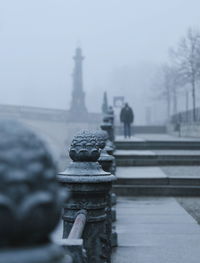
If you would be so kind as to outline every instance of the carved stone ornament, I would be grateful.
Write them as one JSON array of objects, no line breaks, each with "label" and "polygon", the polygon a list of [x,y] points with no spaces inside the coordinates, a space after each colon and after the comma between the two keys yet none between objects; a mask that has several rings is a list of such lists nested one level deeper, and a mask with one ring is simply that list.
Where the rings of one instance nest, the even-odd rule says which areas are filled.
[{"label": "carved stone ornament", "polygon": [[49,234],[52,232],[59,221],[62,203],[64,196],[59,189],[56,179],[57,170],[54,162],[46,146],[34,133],[17,122],[2,120],[0,123],[0,207],[0,248],[13,247],[32,246],[49,242]]},{"label": "carved stone ornament", "polygon": [[84,183],[96,183],[105,182],[105,181],[109,182],[113,181],[113,176],[110,176],[110,173],[103,171],[101,165],[99,165],[98,160],[100,156],[101,148],[105,143],[102,138],[99,140],[100,137],[98,137],[96,131],[91,131],[83,130],[76,135],[72,141],[71,146],[69,150],[69,154],[73,162],[70,163],[67,168],[64,172],[59,173],[58,178],[59,182],[67,183],[71,182]]},{"label": "carved stone ornament", "polygon": [[80,132],[74,137],[74,138],[71,144],[69,154],[71,158],[74,162],[96,162],[98,159],[100,155],[100,148],[99,143],[95,135],[95,133],[85,130]]}]

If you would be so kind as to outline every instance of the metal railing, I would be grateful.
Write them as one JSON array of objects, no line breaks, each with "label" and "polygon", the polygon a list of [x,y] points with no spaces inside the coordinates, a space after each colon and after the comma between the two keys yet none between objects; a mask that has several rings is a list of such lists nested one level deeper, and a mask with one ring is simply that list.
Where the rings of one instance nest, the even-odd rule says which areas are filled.
[{"label": "metal railing", "polygon": [[68,239],[80,239],[82,236],[86,222],[87,215],[87,211],[85,210],[80,210],[77,214],[77,215],[74,222],[70,232],[68,236]]},{"label": "metal railing", "polygon": [[171,116],[170,122],[173,124],[181,123],[185,124],[200,123],[200,108],[196,108],[195,111],[195,120],[194,117],[194,112],[193,110],[183,111],[178,113]]}]

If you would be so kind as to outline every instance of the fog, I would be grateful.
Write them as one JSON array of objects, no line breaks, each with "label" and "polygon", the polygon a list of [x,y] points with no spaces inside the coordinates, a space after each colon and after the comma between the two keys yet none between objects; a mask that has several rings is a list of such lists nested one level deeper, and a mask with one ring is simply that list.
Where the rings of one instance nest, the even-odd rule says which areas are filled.
[{"label": "fog", "polygon": [[152,79],[158,65],[167,59],[168,48],[177,43],[188,27],[200,25],[200,18],[199,14],[200,6],[199,0],[169,0],[165,1],[157,0],[95,0],[0,0],[0,104],[24,105],[63,109],[68,109],[71,101],[72,83],[71,75],[74,67],[73,57],[76,46],[81,46],[85,57],[84,64],[84,89],[86,93],[86,104],[89,111],[100,112],[104,90],[108,92],[109,103],[112,103],[113,96],[124,96],[134,109],[137,123],[144,123],[146,111],[150,106],[156,122],[162,120],[162,111],[153,98]]}]

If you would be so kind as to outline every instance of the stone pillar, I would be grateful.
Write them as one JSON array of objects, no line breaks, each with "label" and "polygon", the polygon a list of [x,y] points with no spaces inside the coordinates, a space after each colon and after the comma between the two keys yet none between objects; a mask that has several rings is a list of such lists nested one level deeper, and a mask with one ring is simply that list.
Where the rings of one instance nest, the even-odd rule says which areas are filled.
[{"label": "stone pillar", "polygon": [[[102,167],[104,171],[106,171],[112,173],[113,171],[113,164],[115,161],[115,157],[107,153],[106,148],[106,142],[108,138],[107,132],[101,130],[96,132],[96,135],[100,143],[101,153],[99,158],[98,161]],[[108,201],[108,207],[107,211],[109,220],[110,220],[110,215],[112,219],[112,223],[116,221],[116,209],[113,207],[116,203],[116,196],[114,193],[110,192],[109,194]],[[113,225],[112,228],[112,247],[116,247],[118,242],[117,241],[117,234]]]},{"label": "stone pillar", "polygon": [[103,123],[101,125],[101,129],[107,131],[108,135],[108,140],[111,141],[113,149],[114,147],[113,143],[114,141],[114,131],[112,122],[110,120],[110,116],[108,115],[104,115],[103,119]]},{"label": "stone pillar", "polygon": [[103,171],[101,167],[97,161],[100,155],[100,150],[99,143],[94,132],[84,131],[76,135],[73,140],[71,145],[69,154],[73,162],[69,166],[64,172],[59,174],[59,181],[65,188],[70,190],[71,194],[70,200],[64,206],[64,213],[63,217],[64,223],[64,230],[63,237],[67,238],[72,225],[79,210],[87,210],[87,220],[83,235],[83,240],[87,255],[88,263],[103,263],[111,261],[111,219],[110,222],[110,226],[107,225],[108,223],[107,217],[108,197],[112,185],[112,181],[116,178],[108,172]]},{"label": "stone pillar", "polygon": [[65,256],[64,249],[57,245],[53,244],[50,240],[50,235],[57,225],[60,218],[61,208],[64,195],[59,188],[56,178],[57,170],[51,155],[43,142],[32,132],[17,122],[13,121],[0,121],[0,182],[1,180],[0,189],[0,263],[67,263],[71,262],[70,256]]},{"label": "stone pillar", "polygon": [[112,106],[109,106],[108,109],[107,114],[105,116],[112,125],[111,134],[110,140],[114,143],[115,139],[114,124],[114,112]]},{"label": "stone pillar", "polygon": [[[112,107],[110,106],[107,113],[103,118],[103,122],[101,125],[101,129],[105,132],[106,132],[108,136],[107,138],[106,145],[100,156],[99,161],[104,169],[108,169],[112,174],[116,174],[116,163],[115,158],[113,155],[115,148],[114,142],[115,138],[114,127],[114,112]],[[117,200],[116,194],[111,192],[110,195],[112,208],[111,211],[112,217],[112,221],[115,222],[116,220],[116,210],[114,206],[115,204],[116,206],[116,198]],[[114,224],[112,227],[112,247],[116,247],[118,244],[118,240],[117,235]],[[106,151],[112,158],[112,164],[109,157],[105,155],[104,151]],[[112,165],[108,168],[108,164],[111,164]]]},{"label": "stone pillar", "polygon": [[[100,127],[101,127],[102,130],[107,132],[108,137],[107,138],[105,149],[108,154],[112,156],[113,156],[115,148],[114,141],[114,134],[113,125],[110,120],[109,116],[104,116],[103,119],[103,121]],[[114,156],[113,158],[114,158],[112,162],[112,166],[111,170],[110,170],[112,174],[115,174],[116,170],[116,164]]]},{"label": "stone pillar", "polygon": [[108,139],[108,135],[106,131],[100,130],[98,131],[96,131],[96,135],[100,143],[101,152],[98,161],[102,167],[104,171],[112,173],[113,171],[113,163],[115,160],[114,156],[110,154],[108,154],[107,150],[106,143]]},{"label": "stone pillar", "polygon": [[109,117],[111,123],[114,125],[114,111],[112,106],[109,106],[108,109],[107,113]]},{"label": "stone pillar", "polygon": [[114,111],[112,107],[113,106],[109,106],[108,113],[109,118],[112,125],[112,137],[111,141],[112,141],[114,145],[115,141],[115,120]]}]

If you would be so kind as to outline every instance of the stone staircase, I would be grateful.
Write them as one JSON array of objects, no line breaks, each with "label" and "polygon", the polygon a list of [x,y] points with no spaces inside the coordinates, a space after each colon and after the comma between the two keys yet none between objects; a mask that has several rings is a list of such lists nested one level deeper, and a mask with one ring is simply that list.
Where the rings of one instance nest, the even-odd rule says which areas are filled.
[{"label": "stone staircase", "polygon": [[152,150],[154,151],[146,150],[118,150],[115,152],[116,162],[117,166],[156,166],[177,165],[200,165],[200,150],[193,149],[195,150],[191,151],[193,150]]},{"label": "stone staircase", "polygon": [[[117,168],[117,174],[118,179],[114,186],[115,192],[119,195],[131,196],[146,195],[173,196],[200,196],[200,141],[198,141],[187,139],[173,138],[152,140],[135,138],[137,139],[131,141],[119,140],[116,141],[116,149],[115,153]],[[167,172],[172,165],[175,168],[170,170],[176,172]]]},{"label": "stone staircase", "polygon": [[128,141],[123,141],[123,140],[115,142],[116,148],[119,150],[200,150],[200,141],[191,140],[187,140],[176,139],[172,140],[150,140],[144,141],[146,140]]}]

